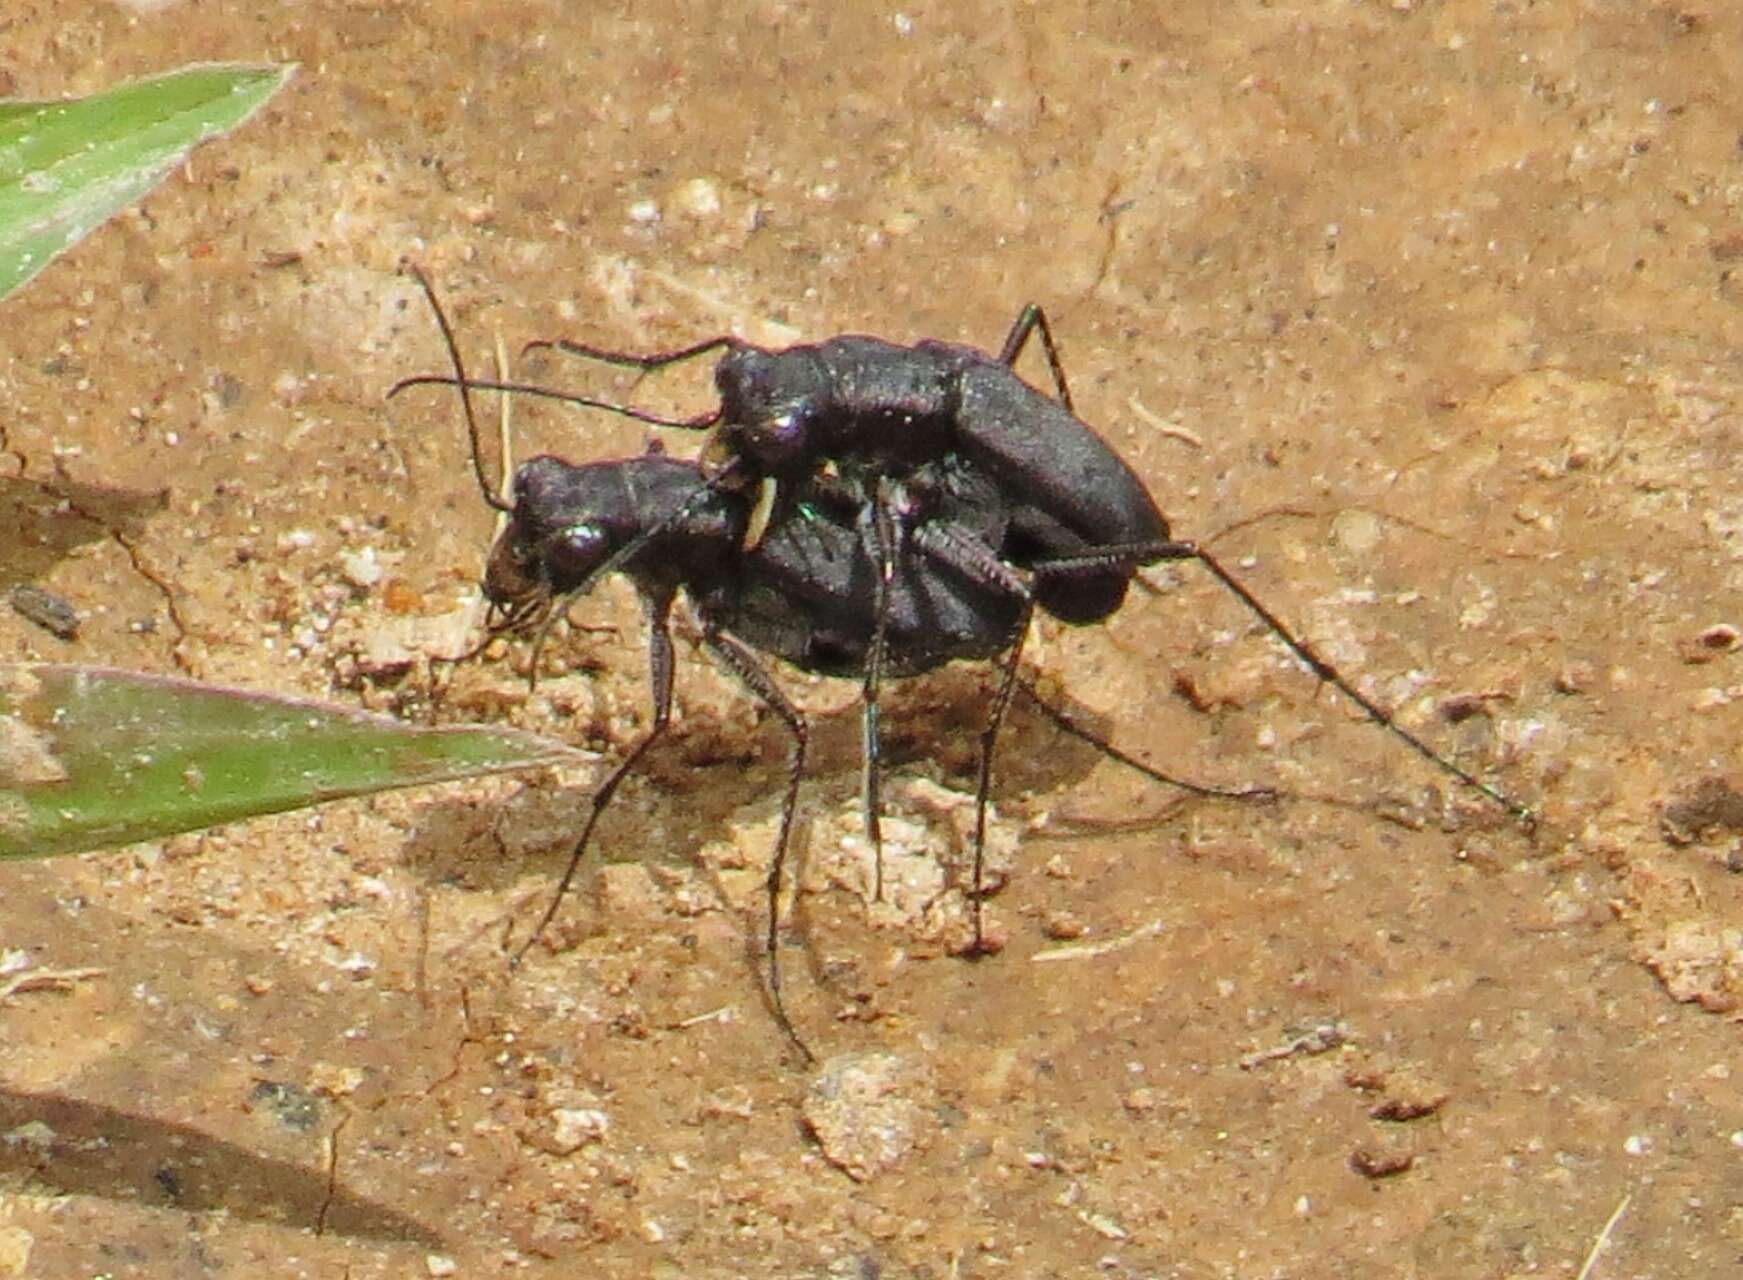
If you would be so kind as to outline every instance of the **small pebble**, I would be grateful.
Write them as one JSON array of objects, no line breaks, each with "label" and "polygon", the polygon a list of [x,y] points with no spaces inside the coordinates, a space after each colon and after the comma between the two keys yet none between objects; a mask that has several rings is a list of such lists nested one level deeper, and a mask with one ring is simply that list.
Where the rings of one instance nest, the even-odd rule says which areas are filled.
[{"label": "small pebble", "polygon": [[343,551],[340,556],[341,573],[348,583],[361,590],[366,590],[378,583],[384,575],[374,547],[366,546],[356,551]]},{"label": "small pebble", "polygon": [[894,1054],[867,1053],[841,1055],[826,1061],[810,1088],[802,1108],[803,1118],[827,1160],[861,1183],[900,1164],[927,1141],[934,1111],[931,1102],[933,1087],[923,1070]]},{"label": "small pebble", "polygon": [[720,213],[722,204],[718,189],[712,182],[705,178],[697,177],[682,183],[674,194],[673,202],[679,213],[698,221],[714,217]]},{"label": "small pebble", "polygon": [[1140,1115],[1154,1110],[1158,1103],[1155,1091],[1147,1087],[1140,1087],[1130,1091],[1121,1102],[1125,1109],[1135,1115]]},{"label": "small pebble", "polygon": [[70,603],[43,588],[27,584],[18,584],[10,592],[10,602],[14,610],[25,618],[65,641],[76,639],[80,624],[79,615]]},{"label": "small pebble", "polygon": [[1049,915],[1043,926],[1043,934],[1052,941],[1065,941],[1080,938],[1086,933],[1086,925],[1078,918],[1069,912],[1059,911]]},{"label": "small pebble", "polygon": [[588,1143],[602,1140],[610,1128],[610,1118],[604,1111],[596,1108],[555,1108],[550,1112],[548,1125],[528,1135],[533,1145],[553,1155],[564,1156],[572,1154]]}]

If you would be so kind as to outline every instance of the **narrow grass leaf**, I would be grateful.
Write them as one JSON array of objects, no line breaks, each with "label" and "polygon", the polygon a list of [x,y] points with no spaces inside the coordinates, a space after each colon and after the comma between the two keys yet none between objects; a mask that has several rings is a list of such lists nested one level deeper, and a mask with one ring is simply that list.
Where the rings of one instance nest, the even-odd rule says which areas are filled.
[{"label": "narrow grass leaf", "polygon": [[40,664],[0,664],[0,859],[91,851],[345,797],[589,757],[549,739],[516,730],[479,727],[420,727],[346,708],[182,680],[102,668]]},{"label": "narrow grass leaf", "polygon": [[241,124],[288,80],[295,67],[211,65],[192,67],[118,87],[90,97],[56,102],[0,102],[0,299],[15,290],[106,219],[150,191],[197,144]]}]

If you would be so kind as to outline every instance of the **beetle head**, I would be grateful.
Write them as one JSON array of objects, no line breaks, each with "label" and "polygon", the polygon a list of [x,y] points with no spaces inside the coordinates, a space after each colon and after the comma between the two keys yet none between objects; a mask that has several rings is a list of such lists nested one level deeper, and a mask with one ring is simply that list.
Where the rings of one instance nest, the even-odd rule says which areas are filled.
[{"label": "beetle head", "polygon": [[645,516],[634,509],[620,476],[624,464],[573,465],[555,457],[539,456],[523,464],[516,474],[514,512],[491,553],[484,583],[485,596],[494,604],[509,606],[538,597],[562,596],[583,590],[616,549],[640,530]]},{"label": "beetle head", "polygon": [[715,380],[721,399],[721,434],[730,453],[750,459],[759,472],[779,473],[793,467],[810,467],[820,445],[819,435],[831,406],[831,386],[828,370],[803,347],[773,352],[745,345],[732,350],[716,365]]}]

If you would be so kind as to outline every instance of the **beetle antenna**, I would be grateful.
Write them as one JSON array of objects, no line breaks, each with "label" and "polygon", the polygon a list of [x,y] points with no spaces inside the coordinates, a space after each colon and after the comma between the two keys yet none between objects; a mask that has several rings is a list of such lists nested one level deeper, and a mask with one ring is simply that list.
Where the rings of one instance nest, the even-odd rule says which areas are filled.
[{"label": "beetle antenna", "polygon": [[587,397],[536,384],[491,380],[464,380],[452,375],[425,374],[407,377],[396,383],[388,393],[390,397],[408,387],[424,385],[462,386],[471,390],[485,390],[539,397],[579,407],[607,411],[648,425],[693,430],[707,430],[718,423],[722,412],[718,408],[689,418],[670,418],[637,408]]},{"label": "beetle antenna", "polygon": [[[447,382],[459,388],[471,446],[472,465],[478,486],[487,504],[499,512],[512,512],[513,504],[499,496],[486,478],[480,440],[481,436],[463,361],[452,326],[441,305],[431,282],[420,266],[408,259],[402,267],[418,281],[429,303],[442,335],[456,374]],[[408,379],[389,389],[386,397],[391,398],[408,383]]]}]

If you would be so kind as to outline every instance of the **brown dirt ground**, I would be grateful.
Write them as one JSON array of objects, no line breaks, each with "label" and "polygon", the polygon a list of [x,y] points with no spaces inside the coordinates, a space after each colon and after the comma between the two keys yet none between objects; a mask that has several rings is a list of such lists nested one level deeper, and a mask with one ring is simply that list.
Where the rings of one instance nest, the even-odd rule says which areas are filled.
[{"label": "brown dirt ground", "polygon": [[[380,661],[396,645],[422,658],[463,645],[490,523],[472,487],[453,404],[435,393],[382,402],[396,376],[443,367],[429,318],[395,264],[414,253],[441,282],[473,355],[558,333],[644,350],[730,329],[770,342],[857,330],[995,344],[1023,300],[1050,308],[1082,410],[1146,476],[1183,535],[1211,539],[1270,602],[1434,741],[1543,809],[1535,840],[1461,796],[1310,681],[1217,589],[1188,572],[1102,629],[1042,633],[1035,660],[1055,689],[1130,749],[1209,779],[1271,782],[1356,803],[1185,807],[1028,719],[1016,726],[997,800],[1020,848],[993,910],[1007,949],[977,964],[950,958],[928,930],[840,891],[807,894],[787,952],[793,1015],[822,1055],[895,1054],[893,1093],[853,1123],[891,1139],[891,1164],[853,1181],[801,1120],[816,1074],[794,1063],[758,995],[754,882],[783,743],[726,678],[685,650],[681,729],[604,825],[601,872],[519,973],[505,971],[500,922],[523,934],[558,874],[588,778],[500,779],[330,807],[97,857],[0,867],[0,951],[96,976],[0,1001],[0,1275],[1124,1276],[1572,1276],[1624,1201],[1592,1276],[1732,1276],[1743,1253],[1743,1099],[1738,1096],[1743,842],[1726,786],[1743,784],[1743,656],[1698,637],[1743,619],[1743,149],[1743,15],[1727,4],[1386,2],[844,6],[640,4],[12,0],[0,22],[0,77],[14,94],[51,97],[201,58],[298,60],[303,72],[274,104],[4,305],[0,584],[39,582],[86,614],[75,644],[0,612],[0,656],[116,664],[426,714],[430,674]],[[618,753],[645,716],[640,628],[631,593],[614,585],[576,615],[618,631],[571,636],[534,697],[503,660],[461,674],[446,714],[504,716]],[[963,787],[977,683],[952,673],[908,698],[905,779]],[[831,739],[805,800],[819,867],[854,796],[852,688],[797,682]],[[626,423],[519,406],[517,448],[605,458],[643,447]],[[1326,1021],[1348,1027],[1342,1048],[1252,1060]],[[699,373],[637,393],[688,410],[709,402]],[[360,589],[341,558],[368,547],[387,572]],[[1454,725],[1438,708],[1462,694],[1481,712]]]}]

